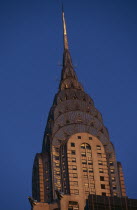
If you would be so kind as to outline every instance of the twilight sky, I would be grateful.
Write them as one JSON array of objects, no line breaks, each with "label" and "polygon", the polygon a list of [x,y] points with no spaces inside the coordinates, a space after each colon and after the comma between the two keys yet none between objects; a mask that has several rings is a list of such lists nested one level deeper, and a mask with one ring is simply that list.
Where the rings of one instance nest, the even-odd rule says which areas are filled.
[{"label": "twilight sky", "polygon": [[[0,0],[0,136],[1,144],[0,151],[1,161],[0,168],[1,170],[0,175],[1,185],[0,189],[1,210],[30,210],[30,206],[26,197],[31,195],[31,177],[33,161],[34,157],[37,152],[41,152],[42,140],[47,118],[54,96],[57,91],[60,78],[63,47],[62,33],[61,10],[59,0]],[[122,162],[124,172],[127,191],[127,195],[132,198],[137,198],[137,184],[136,180],[137,168],[137,135],[137,57],[137,0],[117,0],[113,1],[107,0],[64,0],[64,5],[70,49],[74,65],[79,79],[82,83],[86,92],[93,98],[96,107],[103,115],[104,123],[109,131],[111,140],[114,144],[116,150],[117,160]]]}]

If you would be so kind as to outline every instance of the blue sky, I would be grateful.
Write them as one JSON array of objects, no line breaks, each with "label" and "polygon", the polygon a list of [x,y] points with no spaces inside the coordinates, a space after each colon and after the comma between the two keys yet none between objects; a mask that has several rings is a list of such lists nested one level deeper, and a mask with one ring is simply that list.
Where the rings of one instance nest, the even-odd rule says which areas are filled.
[{"label": "blue sky", "polygon": [[[50,108],[52,104],[54,96],[57,91],[60,78],[63,47],[61,13],[61,7],[58,0],[40,0],[42,1],[30,0],[0,0],[0,7],[0,95],[1,99],[0,108],[0,135],[1,145],[0,149],[1,161],[1,171],[0,175],[1,185],[0,195],[1,203],[1,209],[7,210],[11,209],[16,210],[29,210],[30,206],[26,197],[31,195],[31,177],[33,161],[34,157],[37,152],[41,152],[42,140],[48,114]],[[137,131],[137,63],[136,57],[137,53],[137,1],[133,0],[128,1],[124,0],[117,0],[113,1],[107,0],[83,0],[76,1],[68,0],[64,0],[65,15],[66,17],[70,49],[74,65],[79,79],[82,83],[86,92],[93,98],[96,106],[103,115],[104,123],[109,131],[111,139],[115,146],[117,156],[117,160],[121,161],[124,169],[127,192],[128,196],[132,198],[137,198],[137,188],[136,179],[137,169],[136,165]]]}]

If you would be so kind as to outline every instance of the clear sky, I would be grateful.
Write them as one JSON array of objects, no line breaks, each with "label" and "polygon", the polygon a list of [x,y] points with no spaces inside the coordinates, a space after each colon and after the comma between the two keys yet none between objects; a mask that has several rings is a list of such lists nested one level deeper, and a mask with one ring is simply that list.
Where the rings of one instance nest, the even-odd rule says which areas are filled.
[{"label": "clear sky", "polygon": [[[54,96],[57,91],[60,78],[63,47],[61,13],[61,7],[58,0],[0,0],[0,139],[1,143],[0,150],[1,161],[0,168],[0,178],[1,182],[0,191],[0,210],[30,210],[30,206],[26,197],[31,195],[31,179],[33,160],[36,153],[41,151],[43,135],[49,110],[52,104]],[[104,123],[108,129],[110,134],[111,140],[114,143],[118,160],[122,162],[125,175],[125,179],[128,197],[137,198],[137,135],[137,28],[137,0],[117,0],[113,1],[109,0],[64,0],[65,14],[66,18],[70,49],[74,65],[79,79],[82,83],[86,92],[93,98],[95,105],[103,115]]]}]

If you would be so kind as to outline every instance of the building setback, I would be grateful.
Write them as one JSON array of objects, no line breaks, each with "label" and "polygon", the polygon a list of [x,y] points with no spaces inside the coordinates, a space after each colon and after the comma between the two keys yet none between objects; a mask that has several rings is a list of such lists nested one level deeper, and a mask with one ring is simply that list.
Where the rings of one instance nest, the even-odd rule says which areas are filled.
[{"label": "building setback", "polygon": [[[114,209],[115,205],[117,205],[117,209],[128,209],[128,207],[122,167],[121,163],[117,162],[114,147],[110,140],[108,131],[103,122],[102,115],[96,108],[92,99],[84,90],[78,79],[72,63],[71,55],[69,51],[65,20],[64,15],[64,11],[62,11],[64,45],[63,64],[59,89],[54,99],[53,104],[50,110],[44,135],[42,149],[41,153],[36,154],[33,167],[32,186],[32,197],[34,198],[29,197],[30,202],[33,210],[54,210],[52,209],[70,210],[99,209]],[[118,202],[120,202],[123,201],[123,208],[122,206],[118,208]],[[104,203],[102,204],[102,199],[106,204],[106,208]],[[111,202],[113,199],[113,205],[111,208]],[[99,207],[103,204],[105,208]]]}]

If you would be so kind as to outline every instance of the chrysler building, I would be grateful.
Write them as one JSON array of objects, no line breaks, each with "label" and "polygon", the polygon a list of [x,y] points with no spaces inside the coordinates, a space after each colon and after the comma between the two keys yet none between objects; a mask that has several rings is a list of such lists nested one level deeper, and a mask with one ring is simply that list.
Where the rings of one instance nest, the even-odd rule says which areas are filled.
[{"label": "chrysler building", "polygon": [[53,104],[49,112],[49,113],[43,139],[42,151],[36,154],[33,167],[32,186],[32,195],[33,199],[29,198],[32,205],[32,209],[41,210],[51,209],[72,210],[72,209],[79,210],[84,210],[88,199],[91,195],[104,197],[109,197],[126,198],[126,194],[122,166],[120,162],[117,162],[114,147],[110,139],[108,131],[103,122],[102,116],[95,106],[93,100],[84,90],[83,86],[79,81],[75,72],[70,53],[69,48],[66,25],[64,14],[62,10],[62,15],[64,47],[61,77],[58,90],[54,97]]}]

